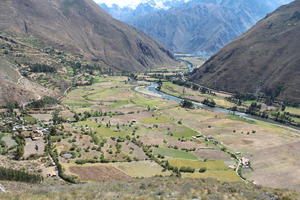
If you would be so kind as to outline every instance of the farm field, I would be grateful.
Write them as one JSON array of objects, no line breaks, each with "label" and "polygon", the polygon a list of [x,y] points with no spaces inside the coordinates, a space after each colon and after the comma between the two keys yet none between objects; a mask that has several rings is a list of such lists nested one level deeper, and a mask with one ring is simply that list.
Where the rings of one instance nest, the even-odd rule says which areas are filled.
[{"label": "farm field", "polygon": [[[152,96],[147,96],[134,90],[140,83],[128,82],[122,77],[118,77],[112,81],[111,78],[101,79],[89,87],[80,87],[74,90],[65,97],[64,102],[68,102],[72,97],[76,101],[92,104],[89,108],[83,105],[69,106],[73,113],[81,113],[81,117],[86,112],[100,111],[105,112],[120,112],[122,115],[105,114],[108,116],[96,116],[75,123],[69,131],[73,131],[74,126],[77,130],[86,130],[86,140],[93,146],[86,152],[87,145],[82,147],[79,156],[71,159],[61,159],[63,163],[69,160],[76,165],[76,160],[93,159],[97,162],[101,162],[100,156],[108,161],[121,161],[125,163],[112,165],[130,177],[153,176],[162,174],[148,170],[149,174],[143,172],[142,168],[147,169],[142,163],[147,159],[155,159],[154,163],[160,168],[166,161],[178,168],[183,167],[191,167],[195,169],[206,168],[206,173],[183,173],[182,176],[186,178],[216,178],[222,181],[241,181],[233,169],[228,168],[237,165],[237,160],[232,159],[230,154],[237,154],[238,158],[246,157],[252,164],[253,170],[242,170],[250,181],[258,181],[262,176],[258,171],[263,170],[267,177],[268,172],[255,163],[268,163],[266,159],[255,156],[258,152],[282,146],[300,141],[299,134],[295,131],[283,128],[263,122],[255,121],[221,113],[216,113],[203,109],[185,109],[180,107],[178,103]],[[224,94],[210,95],[204,94],[166,82],[162,85],[162,91],[166,90],[175,96],[182,96],[182,91],[185,90],[185,97],[198,99],[211,98],[225,107],[231,107],[231,103],[226,101]],[[100,148],[95,149],[98,145],[93,142],[97,135],[99,142],[103,141],[107,143]],[[279,179],[274,176],[272,182],[277,182],[278,186],[284,187]],[[288,161],[287,166],[294,167],[298,166],[297,162]],[[164,171],[169,175],[173,173],[169,168]],[[273,159],[280,161],[279,157],[273,155]],[[197,139],[191,138],[195,135],[202,136]],[[130,147],[132,142],[136,145]],[[159,168],[153,167],[154,171]],[[268,186],[265,182],[261,184]],[[121,100],[118,95],[122,96]]]},{"label": "farm field", "polygon": [[213,170],[207,171],[203,173],[185,173],[182,175],[184,179],[185,178],[212,178],[216,179],[220,181],[233,182],[241,182],[241,181],[240,177],[236,175],[235,170],[234,172],[231,168],[230,170]]},{"label": "farm field", "polygon": [[191,88],[186,88],[182,86],[176,85],[170,82],[163,82],[161,89],[161,91],[162,91],[171,95],[182,98],[189,99],[194,101],[201,102],[206,99],[214,100],[217,105],[221,107],[228,108],[230,108],[234,106],[234,104],[226,100],[225,97],[229,97],[229,95],[224,94],[220,93],[208,94],[204,94],[199,91],[192,90]]},{"label": "farm field", "polygon": [[[36,111],[29,112],[21,118],[29,124],[39,123],[30,129],[43,130],[43,123],[49,124],[55,118],[61,122],[47,128],[48,137],[37,137],[32,136],[24,138],[24,151],[23,155],[24,163],[37,164],[41,167],[37,169],[44,177],[58,176],[59,172],[55,166],[59,163],[64,177],[75,182],[91,182],[122,181],[161,176],[166,177],[181,177],[185,179],[201,179],[212,178],[220,181],[244,183],[241,176],[249,182],[269,187],[294,189],[298,191],[300,180],[294,177],[300,177],[298,154],[300,135],[297,131],[264,122],[198,108],[189,109],[181,107],[180,103],[161,98],[159,95],[153,97],[144,86],[148,83],[140,81],[133,81],[124,76],[99,76],[94,78],[91,85],[75,87],[62,98],[62,105],[52,110],[42,112]],[[231,103],[226,100],[227,95],[221,94],[212,95],[205,94],[173,84],[169,82],[164,82],[162,87],[180,98],[183,89],[185,93],[184,97],[199,99],[211,98],[218,102],[224,101],[221,105],[230,107]],[[11,134],[0,134],[1,146],[0,150],[9,150],[13,156],[17,144]],[[47,156],[46,151],[50,151],[53,161]],[[250,160],[245,164],[239,164],[242,160]],[[286,108],[297,113],[297,109]]]}]

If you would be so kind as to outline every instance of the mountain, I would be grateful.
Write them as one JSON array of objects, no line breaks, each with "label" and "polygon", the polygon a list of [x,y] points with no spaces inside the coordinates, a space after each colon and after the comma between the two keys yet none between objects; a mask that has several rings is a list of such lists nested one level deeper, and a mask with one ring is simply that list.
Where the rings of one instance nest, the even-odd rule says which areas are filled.
[{"label": "mountain", "polygon": [[188,1],[176,1],[177,3],[167,6],[166,9],[156,9],[152,10],[148,8],[146,12],[138,7],[127,13],[123,19],[122,12],[115,14],[116,6],[107,11],[114,16],[126,22],[143,31],[157,40],[176,53],[181,53],[203,55],[211,55],[217,51],[226,44],[242,34],[268,13],[271,12],[281,5],[289,2],[292,0],[284,0],[280,1],[274,0],[192,0]]},{"label": "mountain", "polygon": [[33,36],[39,38],[47,45],[77,54],[83,55],[86,59],[100,62],[104,64],[120,71],[129,71],[133,70],[138,71],[144,70],[151,67],[175,64],[172,54],[162,46],[143,33],[126,24],[116,20],[111,17],[95,3],[91,0],[53,0],[49,1],[31,0],[6,0],[0,2],[0,31],[12,33],[18,36]]},{"label": "mountain", "polygon": [[300,40],[300,0],[297,0],[289,4],[281,7],[258,23],[246,33],[225,47],[207,61],[204,66],[197,70],[191,75],[190,80],[202,84],[206,86],[231,92],[250,93],[264,93],[284,101],[300,103]]},{"label": "mountain", "polygon": [[[77,83],[79,79],[84,82],[90,79],[85,73],[95,69],[106,72],[111,71],[141,71],[150,68],[177,64],[169,51],[145,34],[126,24],[114,19],[91,0],[53,0],[49,1],[31,0],[6,0],[0,2],[0,106],[15,102],[21,105],[25,105],[34,100],[40,100],[47,95],[56,98],[62,95],[71,85]],[[43,68],[52,70],[56,73],[36,73],[32,70],[35,65],[39,70]]]},{"label": "mountain", "polygon": [[104,3],[100,3],[99,6],[101,7],[110,14],[114,18],[128,23],[146,15],[153,13],[160,10],[166,10],[176,6],[178,6],[184,3],[184,1],[180,0],[168,0],[162,1],[148,0],[144,0],[139,4],[135,7],[125,6],[126,7],[121,7],[116,4],[108,5]]}]

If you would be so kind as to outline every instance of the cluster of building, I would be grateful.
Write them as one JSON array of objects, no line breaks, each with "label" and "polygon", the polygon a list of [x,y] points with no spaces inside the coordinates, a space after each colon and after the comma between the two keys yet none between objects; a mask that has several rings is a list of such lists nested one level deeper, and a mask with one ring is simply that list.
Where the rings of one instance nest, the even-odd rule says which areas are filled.
[{"label": "cluster of building", "polygon": [[49,132],[48,128],[44,128],[39,126],[29,126],[19,125],[15,125],[12,130],[14,131],[12,132],[17,132],[21,134],[23,136],[27,138],[31,138],[32,140],[36,140],[38,138],[42,137],[47,134],[49,133]]}]

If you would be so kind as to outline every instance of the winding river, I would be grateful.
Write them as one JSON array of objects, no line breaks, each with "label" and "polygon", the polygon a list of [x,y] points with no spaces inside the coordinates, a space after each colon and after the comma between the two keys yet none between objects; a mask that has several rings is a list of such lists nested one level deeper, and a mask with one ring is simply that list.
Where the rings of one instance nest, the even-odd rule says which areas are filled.
[{"label": "winding river", "polygon": [[[266,122],[275,125],[295,131],[300,132],[300,127],[296,127],[282,124],[273,120],[269,119],[267,119],[241,112],[228,110],[228,109],[217,107],[210,107],[201,103],[195,102],[194,101],[192,102],[194,106],[209,110],[215,112],[229,114],[233,114],[243,118],[253,120]],[[150,84],[147,86],[136,87],[136,91],[155,97],[159,97],[165,99],[177,102],[179,103],[183,101],[183,99],[168,94],[158,90],[157,87],[158,89],[159,84],[155,82],[147,82]],[[191,71],[194,69],[192,64],[190,62],[186,62],[188,66],[189,71]],[[145,88],[146,92],[141,91],[137,88]]]}]

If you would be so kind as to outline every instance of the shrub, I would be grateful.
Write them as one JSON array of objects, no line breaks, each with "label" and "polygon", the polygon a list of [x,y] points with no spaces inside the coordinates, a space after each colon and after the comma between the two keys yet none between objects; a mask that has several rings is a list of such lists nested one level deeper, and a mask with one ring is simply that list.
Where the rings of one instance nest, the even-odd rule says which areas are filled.
[{"label": "shrub", "polygon": [[193,103],[191,101],[187,100],[183,100],[180,104],[181,107],[190,109],[193,108]]},{"label": "shrub", "polygon": [[203,173],[207,171],[207,168],[204,167],[199,169],[199,173]]}]

